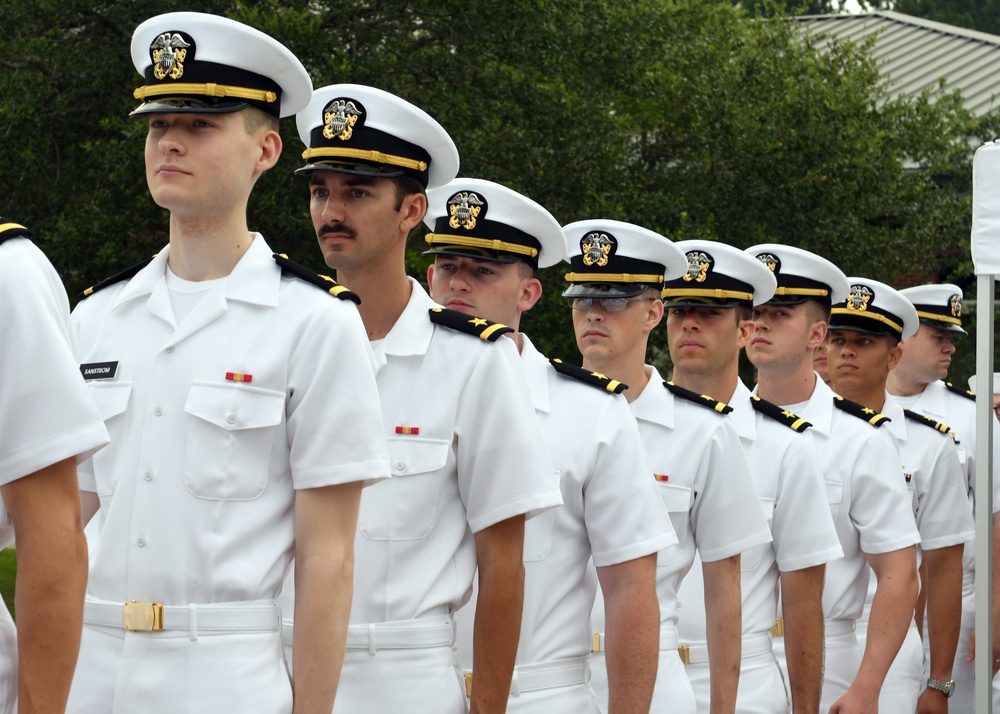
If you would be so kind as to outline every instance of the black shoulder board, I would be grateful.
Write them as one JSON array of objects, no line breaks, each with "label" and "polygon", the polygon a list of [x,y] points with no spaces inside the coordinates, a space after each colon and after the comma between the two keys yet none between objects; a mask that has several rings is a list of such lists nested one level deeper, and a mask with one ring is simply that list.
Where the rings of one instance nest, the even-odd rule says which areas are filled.
[{"label": "black shoulder board", "polygon": [[849,414],[863,420],[876,427],[880,427],[885,423],[891,421],[888,417],[872,409],[838,396],[834,398],[834,403],[836,407]]},{"label": "black shoulder board", "polygon": [[592,372],[577,366],[565,363],[559,358],[549,360],[555,370],[561,374],[577,379],[584,383],[612,393],[619,394],[627,389],[627,385],[612,379],[598,372]]},{"label": "black shoulder board", "polygon": [[676,385],[670,381],[665,381],[663,384],[671,393],[678,397],[711,409],[721,414],[727,414],[733,411],[732,407],[707,395],[699,394]]},{"label": "black shoulder board", "polygon": [[975,401],[975,393],[971,391],[956,386],[950,382],[946,382],[945,385],[948,391],[971,400]]},{"label": "black shoulder board", "polygon": [[755,396],[751,396],[751,400],[753,408],[764,415],[785,425],[797,432],[802,432],[811,427],[811,423],[799,417],[793,413],[779,406]]},{"label": "black shoulder board", "polygon": [[950,433],[951,431],[950,427],[931,418],[908,409],[904,408],[903,410],[904,414],[907,418],[936,430],[946,435]]},{"label": "black shoulder board", "polygon": [[360,297],[326,275],[319,274],[289,259],[286,254],[275,253],[273,256],[275,261],[280,267],[283,274],[293,276],[317,287],[340,299],[350,300],[358,304],[362,303]]},{"label": "black shoulder board", "polygon": [[494,342],[504,334],[514,332],[514,329],[500,323],[494,323],[483,318],[473,317],[459,311],[443,308],[431,308],[429,312],[431,322],[439,325],[475,336],[486,341]]},{"label": "black shoulder board", "polygon": [[24,226],[13,222],[8,221],[0,216],[0,245],[8,239],[17,238],[29,238],[33,237],[33,233]]},{"label": "black shoulder board", "polygon": [[78,299],[82,300],[101,290],[117,283],[129,280],[150,263],[155,256],[155,255],[140,262],[114,275],[99,282],[93,286],[86,289],[78,295]]}]

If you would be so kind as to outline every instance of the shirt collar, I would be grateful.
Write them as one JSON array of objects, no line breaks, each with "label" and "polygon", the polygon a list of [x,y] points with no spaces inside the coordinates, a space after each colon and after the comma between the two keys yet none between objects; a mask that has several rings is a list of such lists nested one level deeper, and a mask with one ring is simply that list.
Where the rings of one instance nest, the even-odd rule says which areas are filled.
[{"label": "shirt collar", "polygon": [[886,392],[885,397],[885,401],[880,413],[889,418],[890,420],[885,426],[898,442],[906,441],[907,437],[907,433],[906,418],[903,412],[903,408]]},{"label": "shirt collar", "polygon": [[386,336],[384,342],[384,350],[386,355],[404,356],[426,354],[435,326],[430,320],[428,310],[438,306],[430,297],[419,283],[412,278],[408,278],[411,289],[410,297],[402,313]]},{"label": "shirt collar", "polygon": [[750,401],[751,394],[749,390],[739,378],[736,387],[730,402],[726,402],[734,410],[727,416],[741,438],[751,441],[756,440],[757,432],[757,422],[756,413]]},{"label": "shirt collar", "polygon": [[637,420],[642,420],[661,425],[668,428],[673,429],[675,424],[674,405],[674,395],[664,387],[662,378],[654,366],[646,365],[645,369],[649,379],[641,393],[630,405]]},{"label": "shirt collar", "polygon": [[548,359],[537,350],[525,334],[520,333],[521,343],[521,363],[523,367],[531,395],[533,406],[536,412],[551,413],[550,385],[549,376],[554,370]]}]

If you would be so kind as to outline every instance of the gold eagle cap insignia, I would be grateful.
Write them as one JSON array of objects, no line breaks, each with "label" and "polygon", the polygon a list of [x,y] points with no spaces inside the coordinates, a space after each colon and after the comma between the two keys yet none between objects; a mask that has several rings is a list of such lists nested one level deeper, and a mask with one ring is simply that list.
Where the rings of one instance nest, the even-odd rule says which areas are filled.
[{"label": "gold eagle cap insignia", "polygon": [[866,311],[869,303],[873,295],[872,291],[867,287],[863,285],[852,285],[850,289],[850,293],[846,302],[846,309],[862,312]]},{"label": "gold eagle cap insignia", "polygon": [[455,194],[448,200],[449,226],[454,229],[463,228],[467,230],[473,230],[476,226],[478,217],[487,204],[476,193],[463,191]]},{"label": "gold eagle cap insignia", "polygon": [[687,253],[688,268],[683,278],[684,281],[704,282],[707,278],[713,262],[712,258],[704,252],[698,251]]},{"label": "gold eagle cap insignia", "polygon": [[581,241],[582,260],[585,266],[595,266],[602,267],[606,266],[613,252],[612,252],[615,242],[611,236],[603,232],[594,231],[586,235]]},{"label": "gold eagle cap insignia", "polygon": [[949,305],[952,317],[959,318],[962,316],[962,296],[955,294],[949,300]]},{"label": "gold eagle cap insignia", "polygon": [[338,138],[343,141],[349,140],[353,134],[353,130],[363,112],[354,101],[349,99],[335,99],[326,106],[323,111],[324,124],[323,129],[323,136],[328,139]]},{"label": "gold eagle cap insignia", "polygon": [[168,77],[175,80],[179,79],[184,74],[184,62],[187,56],[187,50],[191,45],[179,32],[167,32],[159,35],[150,46],[151,58],[154,66],[153,71],[154,77],[160,81]]}]

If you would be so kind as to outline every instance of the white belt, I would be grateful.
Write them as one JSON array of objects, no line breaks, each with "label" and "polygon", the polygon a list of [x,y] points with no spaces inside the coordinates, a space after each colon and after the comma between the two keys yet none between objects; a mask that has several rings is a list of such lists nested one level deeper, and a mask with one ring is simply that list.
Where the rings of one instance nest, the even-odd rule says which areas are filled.
[{"label": "white belt", "polygon": [[[772,644],[770,632],[745,636],[741,641],[741,659],[747,659],[771,652]],[[708,644],[682,644],[678,649],[685,664],[699,664],[709,662]],[[688,653],[685,660],[684,649]]]},{"label": "white belt", "polygon": [[[590,680],[589,656],[583,656],[515,666],[508,695],[518,697],[523,693],[584,684]],[[473,673],[468,671],[465,675],[467,697],[472,695]]]},{"label": "white belt", "polygon": [[854,632],[856,628],[856,621],[853,619],[837,619],[833,620],[824,620],[825,637],[839,636],[848,634]]},{"label": "white belt", "polygon": [[87,596],[84,607],[84,624],[111,627],[132,631],[188,631],[191,639],[197,639],[198,634],[209,634],[225,632],[278,632],[280,627],[280,609],[274,601],[251,601],[239,603],[212,603],[172,606],[159,603],[117,603],[97,600]]},{"label": "white belt", "polygon": [[[415,649],[451,646],[455,641],[455,626],[452,616],[447,616],[381,623],[374,623],[350,625],[347,634],[347,649],[367,649],[370,655],[375,655],[381,649]],[[293,646],[293,620],[285,619],[282,622],[282,643],[287,646]]]}]

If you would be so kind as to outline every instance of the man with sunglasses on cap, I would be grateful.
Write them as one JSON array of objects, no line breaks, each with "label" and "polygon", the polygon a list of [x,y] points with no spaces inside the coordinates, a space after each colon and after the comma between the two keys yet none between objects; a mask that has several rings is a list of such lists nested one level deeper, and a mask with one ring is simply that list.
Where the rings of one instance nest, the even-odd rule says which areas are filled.
[{"label": "man with sunglasses on cap", "polygon": [[[814,348],[824,343],[832,303],[848,297],[848,282],[842,271],[822,257],[788,246],[770,244],[748,247],[747,254],[773,263],[778,289],[795,288],[808,299],[792,306],[775,300],[753,308],[754,331],[746,353],[758,371],[757,395],[810,421],[810,431],[817,449],[831,511],[845,557],[827,564],[823,597],[825,641],[825,667],[820,711],[842,713],[874,710],[883,680],[905,636],[917,596],[915,543],[920,542],[894,441],[882,426],[885,420],[872,409],[836,396],[812,369]],[[869,566],[877,573],[879,585],[871,611],[870,635],[864,650],[860,650],[855,632],[857,618],[862,615],[869,579]],[[804,654],[785,647],[788,664]]]},{"label": "man with sunglasses on cap", "polygon": [[[471,694],[472,712],[503,712],[509,695],[521,621],[525,520],[561,504],[560,491],[535,414],[514,342],[500,338],[511,328],[436,305],[417,282],[406,276],[404,258],[408,234],[422,222],[428,205],[426,191],[447,184],[458,171],[458,152],[445,130],[425,112],[392,94],[370,87],[345,84],[320,88],[296,119],[307,165],[298,170],[309,179],[310,213],[324,259],[344,285],[362,297],[360,311],[378,362],[377,379],[394,478],[365,491],[356,536],[357,572],[342,687],[336,711],[464,712],[468,703],[457,657],[453,614],[469,599],[478,564],[479,589],[474,637],[476,675]],[[484,207],[471,200],[452,218],[471,223]]]},{"label": "man with sunglasses on cap", "polygon": [[[655,678],[659,609],[655,586],[656,552],[678,542],[659,497],[642,441],[625,399],[618,395],[626,386],[561,361],[544,358],[520,329],[521,316],[541,298],[542,284],[534,277],[537,269],[559,264],[565,254],[565,237],[555,218],[535,202],[496,183],[475,179],[458,179],[428,193],[430,205],[425,221],[432,232],[426,236],[434,262],[427,270],[431,295],[438,303],[470,315],[483,315],[515,329],[507,335],[518,345],[536,412],[561,483],[564,505],[528,522],[525,534],[525,597],[518,654],[508,711],[579,714],[600,712],[588,683],[592,641],[589,618],[598,585],[587,563],[593,558],[615,639],[605,643],[611,653],[610,706],[611,712],[648,712]],[[462,625],[471,625],[470,606],[460,613],[459,643],[471,642],[471,632],[463,632]],[[453,220],[466,205],[479,208],[473,220]],[[473,665],[466,646],[462,665]]]},{"label": "man with sunglasses on cap", "polygon": [[0,384],[0,497],[0,546],[7,547],[17,538],[18,572],[15,600],[20,625],[16,628],[6,607],[0,609],[0,712],[61,712],[65,708],[79,647],[87,569],[87,553],[80,512],[76,465],[108,443],[108,435],[74,360],[70,346],[69,307],[65,289],[47,257],[31,242],[32,232],[21,225],[0,217],[0,300],[7,308],[0,319]]},{"label": "man with sunglasses on cap", "polygon": [[[696,701],[683,666],[698,657],[708,658],[711,677],[710,712],[735,712],[741,643],[740,554],[772,540],[761,509],[746,507],[759,501],[736,432],[726,416],[730,408],[714,399],[664,381],[654,367],[645,364],[648,336],[662,319],[664,310],[659,293],[665,282],[685,275],[689,265],[683,254],[665,238],[640,226],[609,220],[587,220],[565,226],[572,271],[565,277],[572,284],[563,294],[572,300],[574,328],[584,367],[630,385],[625,391],[652,463],[659,490],[678,537],[678,545],[662,550],[657,557],[657,584],[661,615],[659,666],[651,711],[696,712]],[[706,648],[700,652],[678,645],[678,619],[684,616],[676,593],[695,559],[696,549],[700,555],[705,582]],[[593,619],[598,636],[613,637],[599,604],[594,608]],[[596,690],[603,682],[602,660],[598,655],[594,664]]]},{"label": "man with sunglasses on cap", "polygon": [[[91,561],[81,654],[70,697],[69,712],[155,713],[185,711],[329,712],[335,699],[351,599],[354,529],[363,482],[389,477],[371,354],[358,313],[350,292],[272,252],[262,236],[247,228],[246,206],[256,180],[277,162],[281,149],[277,120],[306,106],[312,86],[304,67],[283,45],[257,30],[228,19],[197,13],[173,13],[150,18],[136,29],[132,42],[132,60],[146,82],[134,93],[143,103],[133,114],[148,123],[145,153],[147,181],[153,201],[170,212],[169,244],[154,258],[88,290],[73,315],[81,368],[111,436],[111,443],[80,470],[85,510],[98,513],[88,525]],[[277,597],[293,557],[296,561],[299,670],[292,685],[283,658]]]},{"label": "man with sunglasses on cap", "polygon": [[[695,240],[676,244],[686,254],[690,268],[683,278],[665,283],[666,328],[675,384],[723,401],[734,411],[726,418],[736,427],[773,540],[741,554],[742,658],[736,709],[742,713],[777,714],[818,711],[822,681],[823,622],[821,598],[825,565],[843,555],[826,499],[823,481],[807,421],[752,394],[739,378],[739,353],[752,336],[751,306],[775,298],[792,305],[803,299],[784,290],[777,296],[773,271],[760,261],[738,249],[715,242]],[[693,652],[705,652],[704,583],[696,567],[682,582],[679,597],[686,604],[678,627],[681,641],[688,643]],[[781,633],[798,656],[792,661],[789,703],[783,675],[772,651],[772,628]],[[709,712],[709,663],[693,659],[687,669],[701,711]],[[779,583],[783,617],[776,629]]]},{"label": "man with sunglasses on cap", "polygon": [[[923,678],[923,650],[915,621],[911,619],[905,639],[882,686],[878,710],[890,713],[945,712],[952,689],[951,675],[960,626],[963,544],[974,537],[974,524],[954,442],[946,425],[900,406],[885,391],[886,378],[896,366],[901,352],[899,341],[915,334],[918,324],[917,311],[903,295],[889,286],[870,279],[850,278],[851,290],[845,302],[834,304],[829,329],[827,350],[832,386],[837,393],[878,412],[888,419],[883,427],[895,440],[900,453],[904,480],[911,495],[913,512],[921,538],[918,554],[927,566],[922,584],[928,600],[924,631],[929,642],[930,678],[925,688]],[[865,615],[858,621],[858,639],[863,647],[867,634],[869,602],[877,591],[877,582],[872,577]]]},{"label": "man with sunglasses on cap", "polygon": [[[950,284],[926,284],[899,291],[916,306],[920,325],[916,334],[901,340],[902,353],[896,368],[889,374],[886,389],[898,404],[947,425],[953,432],[969,497],[974,506],[975,499],[976,431],[975,394],[946,381],[957,338],[966,335],[963,325],[963,292],[958,286]],[[953,670],[954,692],[949,701],[951,712],[973,712],[975,674],[973,658],[975,653],[975,541],[966,544],[963,560],[963,593],[961,626]],[[994,709],[1000,710],[1000,684],[995,676],[1000,667],[1000,569],[996,569],[993,583],[994,623],[993,645]],[[1000,461],[994,457],[994,559],[1000,560]],[[1000,424],[995,424],[993,432],[993,454],[1000,454]]]}]

